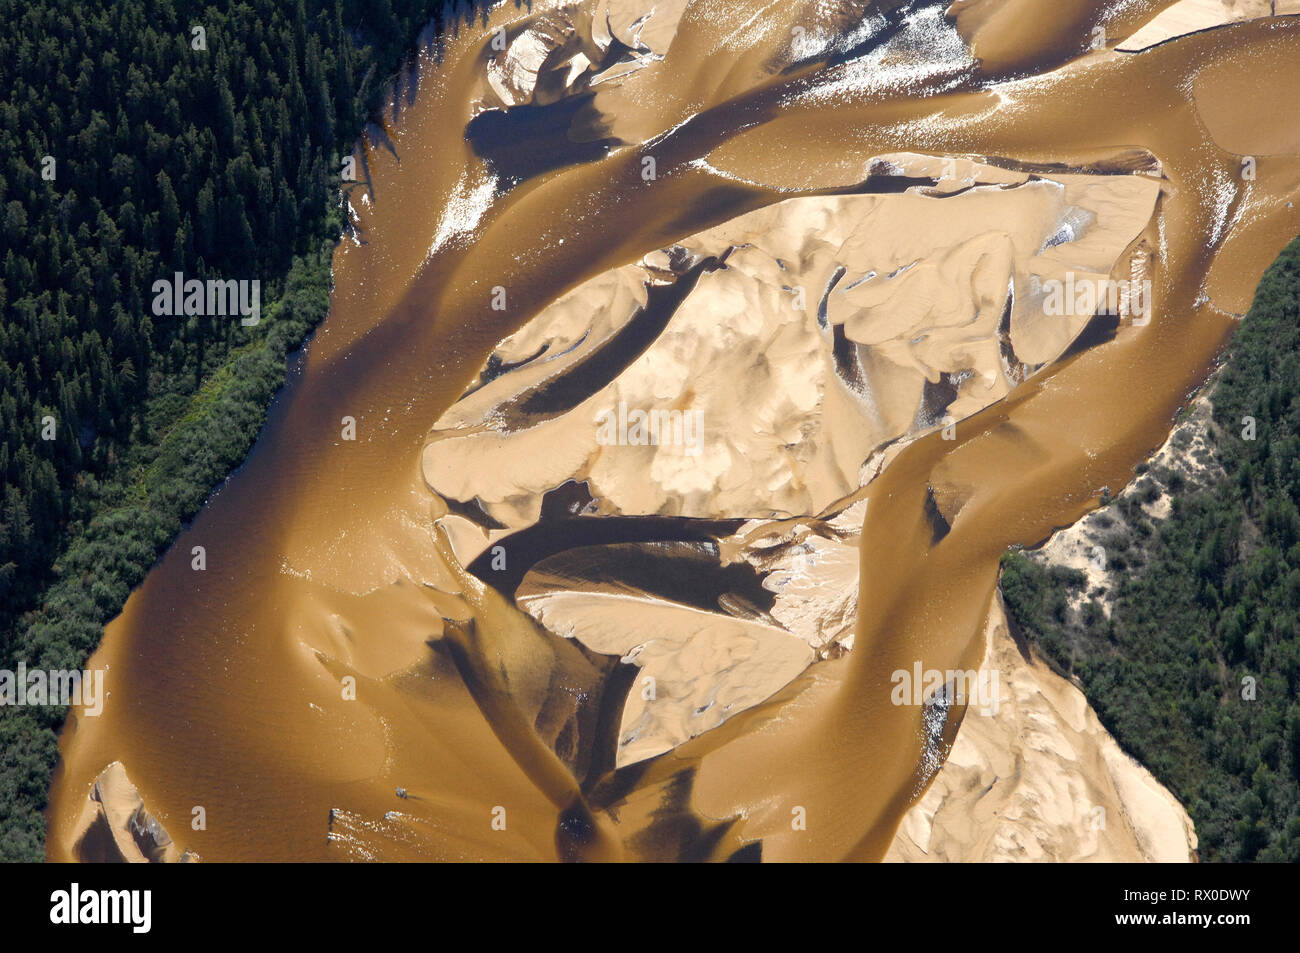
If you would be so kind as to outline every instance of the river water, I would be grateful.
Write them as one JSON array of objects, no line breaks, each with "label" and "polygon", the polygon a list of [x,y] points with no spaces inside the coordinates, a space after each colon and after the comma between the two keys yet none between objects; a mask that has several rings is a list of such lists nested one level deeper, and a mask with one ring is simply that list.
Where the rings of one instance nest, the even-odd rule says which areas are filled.
[{"label": "river water", "polygon": [[[208,860],[501,859],[717,859],[761,853],[764,859],[878,859],[916,794],[921,745],[913,711],[889,705],[888,673],[923,657],[941,668],[978,665],[999,556],[1010,544],[1034,544],[1095,506],[1101,486],[1120,487],[1168,431],[1176,411],[1207,376],[1264,269],[1300,225],[1293,203],[1300,181],[1293,105],[1300,90],[1300,18],[1248,22],[1181,38],[1136,55],[1085,50],[1095,25],[1122,38],[1168,2],[1010,1],[955,5],[867,4],[883,32],[846,41],[863,14],[851,4],[688,2],[663,62],[581,104],[476,119],[497,25],[516,33],[552,7],[503,5],[418,59],[385,121],[362,145],[367,181],[350,192],[359,238],[335,250],[332,309],[296,367],[248,461],[214,496],[109,626],[89,667],[107,667],[109,697],[102,717],[69,717],[49,809],[51,859],[74,859],[75,823],[94,777],[118,760],[175,840]],[[525,715],[569,695],[586,708],[596,736],[620,708],[615,664],[537,629],[507,598],[457,574],[433,526],[441,511],[420,474],[429,427],[475,378],[496,343],[580,282],[748,211],[795,196],[857,189],[871,156],[902,151],[1091,170],[1139,148],[1160,160],[1162,195],[1140,241],[1153,250],[1154,319],[1050,365],[1001,401],[960,424],[954,442],[932,434],[910,443],[869,487],[856,644],[849,654],[813,666],[769,701],[659,757],[625,769],[573,771]],[[928,486],[966,487],[961,517],[937,544],[924,511]],[[790,62],[796,31],[841,38],[840,49]],[[871,57],[888,33],[907,53],[882,64]],[[192,571],[190,550],[204,545],[208,570]],[[807,830],[791,830],[792,807],[805,808]],[[1256,157],[1256,178],[1239,175],[1246,154]],[[342,439],[343,417],[356,419],[356,440]],[[494,288],[506,289],[508,308],[493,309]],[[193,829],[194,807],[204,808],[206,828]]]}]

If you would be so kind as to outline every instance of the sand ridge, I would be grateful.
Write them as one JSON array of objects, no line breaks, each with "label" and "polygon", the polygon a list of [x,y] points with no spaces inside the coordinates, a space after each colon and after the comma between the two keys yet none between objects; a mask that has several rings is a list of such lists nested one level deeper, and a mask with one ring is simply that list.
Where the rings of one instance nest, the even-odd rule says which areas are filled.
[{"label": "sand ridge", "polygon": [[1004,699],[992,718],[968,709],[946,760],[923,797],[906,814],[885,859],[894,862],[1187,862],[1194,859],[1197,840],[1187,811],[1139,763],[1123,752],[1102,726],[1078,687],[1054,673],[1032,653],[1027,657],[1011,638],[1000,598],[993,599],[986,626],[982,669],[998,671]]},{"label": "sand ridge", "polygon": [[[515,598],[545,629],[640,667],[643,690],[630,693],[620,729],[619,766],[659,755],[772,696],[820,656],[852,648],[863,506],[855,497],[886,461],[878,456],[891,445],[965,418],[1000,399],[1067,348],[1094,315],[1050,313],[1044,289],[1055,280],[1105,281],[1152,216],[1160,184],[1147,176],[1059,174],[1052,178],[977,163],[892,153],[868,164],[884,179],[926,182],[897,193],[790,199],[733,220],[579,286],[499,345],[473,388],[435,424],[423,457],[425,482],[455,510],[440,518],[463,566],[490,552],[509,560],[515,534],[542,521],[545,495],[568,483],[584,487],[583,517],[743,518],[750,522],[731,539],[716,537],[703,552],[721,568],[739,561],[753,567],[776,597],[762,609],[723,595],[713,607],[683,606],[670,594],[619,582],[617,568],[568,578],[553,557],[530,570]],[[698,428],[640,435],[613,447],[603,438],[601,421],[628,410],[698,423]],[[788,523],[835,516],[840,532],[794,531],[797,538],[762,539]],[[687,286],[684,299],[655,306],[650,299],[675,284]],[[638,325],[663,325],[654,339],[621,344]],[[942,498],[949,522],[961,504]],[[601,372],[613,377],[603,388],[590,379]],[[616,565],[623,549],[603,548]]]},{"label": "sand ridge", "polygon": [[1137,52],[1178,37],[1202,30],[1251,19],[1300,13],[1300,0],[1177,0],[1117,46],[1120,52]]}]

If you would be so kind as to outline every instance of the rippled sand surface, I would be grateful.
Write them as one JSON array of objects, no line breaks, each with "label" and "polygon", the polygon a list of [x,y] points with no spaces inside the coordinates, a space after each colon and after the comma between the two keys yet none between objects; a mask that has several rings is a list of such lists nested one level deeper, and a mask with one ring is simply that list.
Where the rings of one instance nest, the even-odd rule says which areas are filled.
[{"label": "rippled sand surface", "polygon": [[[215,860],[900,859],[994,856],[1131,859],[1184,857],[1195,841],[1171,797],[1117,751],[1081,698],[1039,670],[1036,686],[995,640],[997,557],[1077,519],[1166,437],[1175,410],[1207,375],[1267,264],[1300,228],[1300,139],[1282,111],[1300,90],[1300,20],[1265,4],[1098,0],[958,0],[954,2],[610,2],[501,4],[484,20],[459,24],[398,83],[387,118],[358,148],[365,174],[346,196],[355,230],[335,252],[335,298],[252,454],[132,596],[90,664],[109,669],[104,715],[69,718],[49,810],[51,858],[102,859],[132,809],[149,818],[153,853]],[[983,723],[963,705],[893,703],[891,675],[917,666],[939,670],[1005,667],[1004,718]],[[1016,744],[1043,769],[1007,795],[1033,821],[1007,835],[947,796],[1004,756]],[[1064,280],[1152,282],[1149,315],[1052,308],[1049,287]],[[1087,798],[1159,819],[1094,838],[1077,831]],[[1022,730],[1038,718],[1080,753],[1058,758]],[[643,441],[634,411],[669,428]],[[207,571],[191,570],[192,546],[206,547]],[[1083,791],[1077,803],[1053,803],[1051,790]]]}]

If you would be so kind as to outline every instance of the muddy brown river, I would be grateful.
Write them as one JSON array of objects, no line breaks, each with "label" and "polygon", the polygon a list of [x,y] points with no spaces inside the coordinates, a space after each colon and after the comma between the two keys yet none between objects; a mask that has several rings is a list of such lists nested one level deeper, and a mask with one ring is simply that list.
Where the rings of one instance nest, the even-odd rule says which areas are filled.
[{"label": "muddy brown river", "polygon": [[[883,857],[901,817],[925,786],[917,709],[891,705],[889,674],[922,658],[939,669],[977,665],[1000,554],[1011,544],[1033,545],[1095,506],[1103,486],[1123,487],[1209,372],[1266,267],[1299,228],[1300,17],[1253,20],[1180,37],[1135,54],[1113,49],[1169,2],[978,0],[961,4],[692,2],[660,4],[638,33],[647,55],[631,56],[635,3],[503,4],[421,56],[397,91],[383,126],[358,147],[363,172],[348,193],[356,230],[336,248],[331,311],[300,357],[248,461],[211,499],[109,626],[89,668],[107,668],[108,699],[101,717],[69,716],[48,812],[50,859],[76,859],[77,821],[96,775],[118,760],[172,838],[207,861],[672,859],[871,860]],[[462,568],[437,522],[449,507],[430,487],[421,461],[434,424],[475,382],[494,347],[562,296],[604,273],[781,201],[898,192],[870,161],[894,154],[953,157],[1025,175],[1135,176],[1158,187],[1149,219],[1118,245],[1117,273],[1141,252],[1153,290],[1150,323],[1126,321],[1056,359],[943,436],[936,427],[913,434],[867,486],[853,649],[816,661],[769,697],[659,755],[620,766],[612,754],[632,666],[543,628],[510,597]],[[502,68],[496,36],[552,50],[535,79]],[[937,487],[961,496],[961,509],[938,541],[926,500]],[[936,186],[941,176],[910,170],[906,187]],[[207,571],[192,571],[190,551],[205,546]],[[564,86],[565,75],[608,76]]]}]

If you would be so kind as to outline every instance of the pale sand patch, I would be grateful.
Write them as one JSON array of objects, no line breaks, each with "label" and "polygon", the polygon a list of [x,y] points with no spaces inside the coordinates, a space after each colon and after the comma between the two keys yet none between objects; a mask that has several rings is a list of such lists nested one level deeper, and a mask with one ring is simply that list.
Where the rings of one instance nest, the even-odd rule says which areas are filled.
[{"label": "pale sand patch", "polygon": [[593,651],[619,656],[640,668],[622,715],[616,761],[619,767],[663,753],[772,696],[818,658],[827,658],[851,649],[857,617],[861,536],[866,500],[849,500],[836,512],[821,519],[752,520],[718,543],[720,566],[751,565],[762,577],[762,587],[772,593],[772,606],[764,611],[734,594],[725,594],[712,612],[673,601],[674,592],[648,593],[622,582],[615,555],[590,566],[569,558],[562,572],[545,562],[527,574],[516,595],[517,604],[549,631],[566,638],[576,638]]},{"label": "pale sand patch", "polygon": [[157,819],[148,812],[140,794],[128,777],[124,766],[119,762],[113,762],[101,772],[93,784],[74,830],[74,853],[82,862],[197,862],[198,855],[190,851],[182,851]]},{"label": "pale sand patch", "polygon": [[641,669],[625,706],[619,734],[617,761],[618,767],[661,754],[769,697],[805,669],[814,659],[812,648],[782,629],[671,603],[596,592],[558,592],[543,597],[521,596],[520,605],[552,632],[579,637],[584,645],[600,653],[622,655]]},{"label": "pale sand patch", "polygon": [[929,861],[962,862],[1013,861],[1186,862],[1193,859],[1197,841],[1191,820],[1176,799],[1143,767],[1119,749],[1076,686],[1052,672],[1041,660],[1025,661],[1009,634],[999,597],[993,603],[986,628],[986,653],[982,666],[998,671],[1002,701],[995,715],[985,717],[971,710],[965,714],[949,757],[922,798],[906,813],[885,860],[910,862]]},{"label": "pale sand patch", "polygon": [[599,0],[590,7],[560,4],[529,17],[527,26],[512,35],[507,29],[487,40],[484,107],[510,107],[530,102],[544,105],[604,83],[615,83],[661,61],[675,36],[687,0],[662,0],[647,10],[641,0]]},{"label": "pale sand patch", "polygon": [[[559,381],[637,318],[647,285],[662,284],[671,273],[662,252],[589,282],[557,301],[500,346],[496,359],[505,365],[536,358],[495,378],[457,403],[436,423],[422,462],[426,483],[438,495],[459,500],[478,499],[491,517],[513,531],[537,520],[541,494],[569,478],[589,481],[602,515],[771,516],[819,513],[858,488],[862,462],[887,441],[933,429],[945,413],[959,420],[1000,399],[1040,365],[1060,355],[1092,315],[1046,315],[1044,285],[1073,271],[1079,281],[1130,272],[1116,261],[1149,219],[1160,185],[1147,177],[1060,175],[1049,181],[963,162],[935,194],[980,184],[944,199],[920,192],[791,199],[684,240],[678,254],[689,261],[726,255],[725,268],[706,272],[650,346],[608,383],[560,414],[530,413],[521,396]],[[602,446],[597,421],[620,406],[647,411],[698,412],[703,420],[703,442],[697,454],[671,444]],[[923,174],[936,160],[902,155],[883,157],[901,172]]]},{"label": "pale sand patch", "polygon": [[[1187,861],[1197,842],[1187,813],[1147,770],[1123,752],[1101,725],[1078,688],[1037,660],[1026,662],[1010,639],[1000,598],[995,600],[987,627],[985,664],[998,670],[1002,686],[1014,686],[996,718],[966,715],[949,758],[929,790],[904,818],[887,860],[1052,860]],[[1204,486],[1223,475],[1209,441],[1213,377],[1139,475],[1114,497],[1118,501],[1137,496],[1147,517],[1161,520],[1170,512],[1170,494],[1162,476],[1178,472],[1189,488]],[[1110,565],[1105,551],[1109,534],[1126,528],[1116,506],[1095,510],[1026,555],[1041,564],[1077,569],[1088,577],[1085,589],[1070,594],[1071,612],[1094,598],[1108,614],[1119,571]],[[1094,830],[1096,807],[1105,809],[1106,830]],[[1152,501],[1144,501],[1148,485],[1160,491]]]},{"label": "pale sand patch", "polygon": [[1300,0],[1182,0],[1167,8],[1116,47],[1121,52],[1136,52],[1173,38],[1233,22],[1270,16],[1300,13]]},{"label": "pale sand patch", "polygon": [[[646,516],[749,520],[733,537],[716,540],[718,566],[745,562],[774,596],[764,612],[728,603],[711,612],[672,603],[673,595],[559,578],[524,581],[518,603],[552,632],[575,638],[594,651],[627,657],[656,681],[653,716],[634,692],[623,714],[618,764],[662,753],[775,693],[814,661],[851,648],[857,610],[861,489],[910,439],[988,407],[1067,349],[1093,313],[1048,313],[1046,283],[1128,277],[1134,264],[1124,255],[1150,220],[1161,185],[1148,175],[1054,173],[1044,176],[972,162],[899,152],[870,161],[875,175],[934,178],[936,185],[894,193],[795,198],[751,212],[578,286],[500,344],[476,386],[436,421],[422,460],[425,483],[440,498],[464,505],[438,518],[463,565],[498,543],[510,557],[511,535],[540,520],[543,495],[570,480],[585,485],[592,498],[584,517]],[[609,439],[600,422],[629,411],[699,416],[698,440]],[[961,508],[961,496],[942,487],[935,503],[950,521]]]}]

